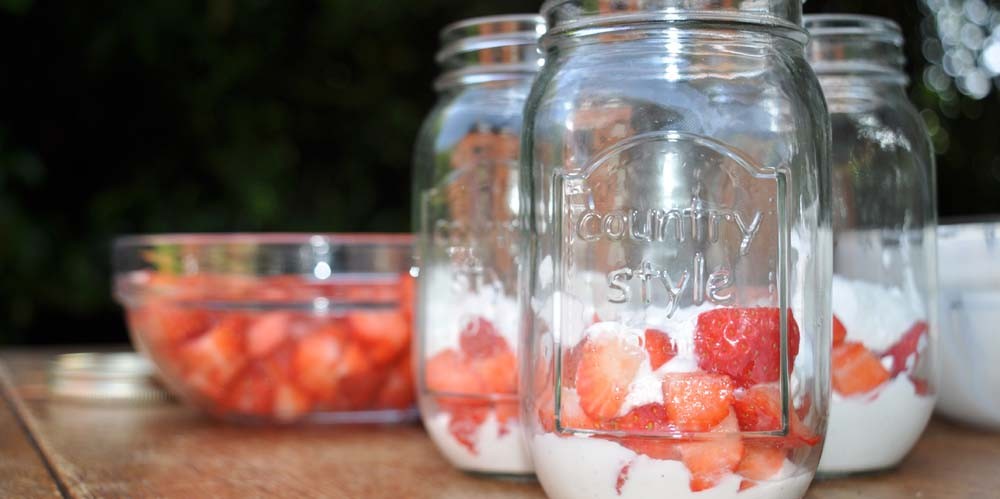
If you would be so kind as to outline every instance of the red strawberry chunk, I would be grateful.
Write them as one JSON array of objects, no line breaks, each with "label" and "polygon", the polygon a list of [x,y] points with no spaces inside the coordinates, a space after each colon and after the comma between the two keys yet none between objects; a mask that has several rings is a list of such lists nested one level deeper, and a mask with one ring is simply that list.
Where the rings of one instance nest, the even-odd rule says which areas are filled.
[{"label": "red strawberry chunk", "polygon": [[[662,433],[677,433],[681,430],[674,424],[670,422],[666,405],[653,403],[634,408],[626,415],[600,425],[600,429],[620,431]],[[657,438],[627,437],[611,439],[637,453],[656,459],[680,460],[680,448],[677,441],[669,438]]]},{"label": "red strawberry chunk", "polygon": [[631,463],[626,463],[620,470],[616,480],[616,484],[615,488],[617,493],[619,496],[622,494],[622,490],[627,481],[629,471]]},{"label": "red strawberry chunk", "polygon": [[628,393],[629,387],[639,368],[644,354],[637,337],[631,338],[606,331],[606,333],[586,338],[576,375],[576,388],[579,395],[582,409],[590,417],[597,420],[606,420],[616,417]]},{"label": "red strawberry chunk", "polygon": [[846,327],[835,314],[833,317],[833,346],[838,346],[843,343],[846,339],[847,334]]},{"label": "red strawberry chunk", "polygon": [[509,350],[491,357],[468,360],[477,374],[485,384],[485,392],[493,394],[517,394],[517,363],[515,355]]},{"label": "red strawberry chunk", "polygon": [[288,338],[291,319],[290,314],[283,312],[273,312],[264,314],[252,323],[246,332],[247,350],[252,358],[264,357],[270,354],[276,349]]},{"label": "red strawberry chunk", "polygon": [[303,388],[319,399],[325,401],[333,400],[336,396],[340,378],[338,371],[345,368],[342,364],[345,356],[347,333],[340,325],[330,325],[313,332],[300,339],[296,346],[292,361],[292,367],[296,381]]},{"label": "red strawberry chunk", "polygon": [[847,342],[833,349],[832,360],[832,382],[834,390],[841,395],[847,396],[869,392],[877,388],[890,379],[890,374],[885,368],[877,357],[862,344],[855,342]]},{"label": "red strawberry chunk", "polygon": [[788,450],[764,444],[756,444],[748,441],[745,445],[745,451],[743,457],[736,468],[736,472],[746,478],[756,481],[760,481],[769,479],[777,474],[783,465]]},{"label": "red strawberry chunk", "polygon": [[734,471],[742,458],[744,450],[744,446],[739,434],[739,426],[735,414],[730,414],[717,426],[710,431],[714,433],[722,433],[718,437],[695,442],[680,443],[682,461],[691,473],[690,489],[695,492],[712,488],[730,473]]},{"label": "red strawberry chunk", "polygon": [[655,370],[668,362],[677,355],[677,351],[676,346],[670,336],[665,332],[655,329],[650,328],[645,330],[644,337],[646,350],[649,356],[652,370]]},{"label": "red strawberry chunk", "polygon": [[351,312],[346,317],[347,324],[355,338],[359,339],[365,346],[366,352],[373,362],[380,365],[388,363],[409,347],[410,331],[409,322],[402,312],[394,310],[381,311]]},{"label": "red strawberry chunk", "polygon": [[706,431],[722,422],[730,413],[733,400],[733,387],[730,378],[724,375],[705,373],[678,373],[666,375],[662,385],[668,420],[683,431],[700,432]]},{"label": "red strawberry chunk", "polygon": [[462,353],[469,358],[488,358],[510,351],[510,347],[503,336],[499,334],[493,324],[488,320],[482,317],[476,317],[465,324],[460,334],[459,342]]},{"label": "red strawberry chunk", "polygon": [[[746,387],[754,384],[778,381],[780,374],[780,313],[778,308],[721,308],[703,312],[698,318],[694,341],[700,367],[706,371],[729,375],[738,387]],[[788,365],[793,365],[799,347],[799,329],[790,310],[788,316]]]},{"label": "red strawberry chunk", "polygon": [[472,367],[459,353],[451,349],[439,352],[429,359],[425,367],[425,375],[428,388],[432,391],[451,394],[482,394],[485,390],[485,384]]},{"label": "red strawberry chunk", "polygon": [[920,340],[925,337],[928,331],[928,326],[926,322],[918,321],[901,337],[899,341],[882,354],[881,357],[891,357],[892,361],[889,371],[890,378],[895,378],[898,374],[907,370],[907,360],[912,357],[914,358],[914,366],[919,359],[919,352]]},{"label": "red strawberry chunk", "polygon": [[243,330],[245,325],[245,319],[240,315],[233,314],[225,317],[206,333],[182,345],[177,354],[183,375],[188,383],[202,394],[218,400],[227,385],[246,364],[247,360],[245,350]]},{"label": "red strawberry chunk", "polygon": [[[778,384],[762,384],[746,389],[738,390],[735,395],[734,407],[741,431],[754,432],[770,432],[782,430],[781,398]],[[773,443],[781,447],[798,447],[804,445],[811,446],[817,444],[820,439],[802,421],[797,411],[789,411],[789,435]]]},{"label": "red strawberry chunk", "polygon": [[489,412],[489,406],[485,404],[468,404],[454,407],[450,410],[451,418],[448,425],[449,431],[457,441],[465,447],[473,454],[478,454],[475,438],[477,430],[485,420]]},{"label": "red strawberry chunk", "polygon": [[413,404],[415,397],[412,368],[409,355],[404,355],[401,360],[388,375],[380,388],[376,403],[376,408],[405,409]]},{"label": "red strawberry chunk", "polygon": [[571,387],[575,387],[576,379],[576,375],[580,360],[582,356],[583,348],[585,342],[581,342],[565,350],[562,356],[562,374],[561,378],[564,386]]}]

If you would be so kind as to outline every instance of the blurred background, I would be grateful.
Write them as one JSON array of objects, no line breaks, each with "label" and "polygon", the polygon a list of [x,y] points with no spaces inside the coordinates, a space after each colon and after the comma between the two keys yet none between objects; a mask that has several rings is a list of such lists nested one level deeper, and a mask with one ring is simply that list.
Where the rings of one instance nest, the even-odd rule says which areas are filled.
[{"label": "blurred background", "polygon": [[[433,62],[437,30],[451,21],[477,15],[539,10],[538,0],[345,0],[281,2],[272,0],[163,0],[100,2],[0,0],[0,279],[0,344],[122,342],[127,338],[122,315],[110,298],[109,242],[117,234],[189,231],[407,231],[408,225],[410,155],[417,128],[435,98],[430,83],[438,71]],[[889,1],[808,0],[807,12],[853,12],[889,16],[901,24],[906,35],[912,98],[932,132],[938,155],[939,204],[944,218],[1000,213],[1000,0],[910,0]]]}]

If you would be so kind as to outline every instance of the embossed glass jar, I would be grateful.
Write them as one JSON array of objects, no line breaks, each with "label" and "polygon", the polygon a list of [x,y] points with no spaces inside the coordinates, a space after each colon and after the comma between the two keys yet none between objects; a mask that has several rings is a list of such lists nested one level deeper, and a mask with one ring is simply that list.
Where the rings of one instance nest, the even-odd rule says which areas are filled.
[{"label": "embossed glass jar", "polygon": [[902,33],[893,21],[876,17],[836,14],[806,16],[805,25],[812,36],[806,54],[821,82],[831,117],[833,140],[833,185],[834,271],[832,293],[834,321],[834,347],[832,357],[832,392],[829,437],[819,468],[821,473],[850,473],[884,469],[896,465],[915,444],[930,417],[935,400],[933,383],[936,327],[936,220],[934,164],[931,143],[919,114],[906,97]]},{"label": "embossed glass jar", "polygon": [[446,72],[435,82],[441,98],[423,126],[416,149],[414,184],[414,208],[418,237],[417,336],[418,398],[423,420],[433,441],[454,466],[469,472],[512,475],[531,474],[531,467],[520,429],[517,393],[517,239],[519,142],[524,104],[542,60],[537,48],[537,39],[544,31],[544,21],[537,15],[513,15],[469,19],[445,27],[441,35],[443,46],[437,57]]},{"label": "embossed glass jar", "polygon": [[551,498],[627,498],[709,496],[793,499],[804,495],[820,457],[829,395],[831,223],[830,219],[828,118],[818,82],[805,59],[800,1],[617,1],[551,0],[542,7],[550,28],[542,41],[546,61],[526,106],[521,176],[522,218],[528,238],[522,282],[522,411],[538,478]]}]

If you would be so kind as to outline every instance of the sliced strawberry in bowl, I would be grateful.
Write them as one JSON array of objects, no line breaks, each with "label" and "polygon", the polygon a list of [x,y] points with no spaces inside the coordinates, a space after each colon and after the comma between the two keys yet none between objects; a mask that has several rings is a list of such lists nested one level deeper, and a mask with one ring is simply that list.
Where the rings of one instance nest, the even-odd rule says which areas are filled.
[{"label": "sliced strawberry in bowl", "polygon": [[577,368],[575,385],[583,411],[591,418],[601,421],[614,418],[618,413],[628,393],[629,388],[645,356],[638,337],[607,331],[586,338],[584,343],[579,364]]},{"label": "sliced strawberry in bowl", "polygon": [[348,313],[346,317],[346,323],[354,337],[365,345],[366,352],[373,362],[380,365],[388,363],[407,349],[410,341],[410,329],[409,322],[401,311],[393,310],[383,310],[381,311],[356,311]]},{"label": "sliced strawberry in bowl", "polygon": [[669,334],[657,329],[650,328],[645,330],[644,335],[644,345],[649,357],[652,370],[656,370],[674,358],[677,354],[677,349],[675,344]]},{"label": "sliced strawberry in bowl", "polygon": [[255,358],[265,357],[273,352],[289,337],[292,315],[287,312],[268,312],[255,319],[246,331],[247,350],[250,357]]},{"label": "sliced strawberry in bowl", "polygon": [[[781,349],[780,316],[779,308],[721,308],[703,312],[698,316],[694,340],[695,350],[699,360],[699,367],[709,372],[729,375],[737,387],[746,387],[754,384],[778,381],[780,374]],[[799,328],[790,310],[787,317],[787,350],[789,367],[793,364],[799,348]]]},{"label": "sliced strawberry in bowl", "polygon": [[664,378],[662,386],[667,415],[670,421],[683,431],[692,432],[704,432],[718,425],[730,414],[733,401],[733,386],[729,377],[725,375],[706,373],[671,373]]},{"label": "sliced strawberry in bowl", "polygon": [[186,383],[200,394],[217,401],[222,395],[226,386],[247,363],[244,338],[244,331],[246,324],[246,318],[239,314],[230,314],[225,316],[207,332],[181,345],[178,349],[176,355],[181,374]]},{"label": "sliced strawberry in bowl", "polygon": [[509,352],[511,349],[506,340],[497,330],[492,322],[483,317],[477,316],[465,323],[460,333],[459,340],[460,349],[465,356],[475,359],[486,358]]},{"label": "sliced strawberry in bowl", "polygon": [[855,342],[846,342],[832,350],[832,384],[835,391],[844,396],[848,396],[867,393],[873,391],[891,378],[890,374],[882,364],[878,357],[866,348],[863,344]]},{"label": "sliced strawberry in bowl", "polygon": [[782,448],[766,444],[757,443],[752,441],[744,441],[744,453],[735,471],[746,479],[741,482],[740,490],[751,488],[758,482],[770,479],[779,473],[784,464],[788,451]]}]

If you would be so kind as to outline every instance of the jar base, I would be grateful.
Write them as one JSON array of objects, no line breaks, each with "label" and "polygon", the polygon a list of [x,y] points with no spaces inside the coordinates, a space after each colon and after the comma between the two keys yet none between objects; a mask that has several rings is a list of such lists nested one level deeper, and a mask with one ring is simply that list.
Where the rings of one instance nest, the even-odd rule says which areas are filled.
[{"label": "jar base", "polygon": [[537,483],[537,476],[532,472],[522,473],[500,472],[491,472],[475,470],[460,470],[465,474],[473,477],[483,479],[498,480],[517,483]]},{"label": "jar base", "polygon": [[833,471],[825,472],[818,469],[815,475],[815,480],[832,480],[844,478],[865,477],[876,477],[891,474],[898,468],[899,463],[897,463],[886,467],[871,469],[848,471]]}]

